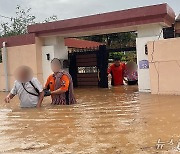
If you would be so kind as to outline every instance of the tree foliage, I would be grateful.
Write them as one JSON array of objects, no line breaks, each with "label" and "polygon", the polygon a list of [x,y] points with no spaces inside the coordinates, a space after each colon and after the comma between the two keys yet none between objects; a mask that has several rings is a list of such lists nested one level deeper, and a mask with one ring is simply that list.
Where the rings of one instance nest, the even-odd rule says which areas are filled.
[{"label": "tree foliage", "polygon": [[[27,26],[29,25],[39,23],[35,21],[37,20],[36,19],[35,15],[31,14],[32,9],[30,8],[25,9],[18,5],[16,8],[16,16],[14,17],[10,17],[8,22],[5,22],[1,23],[0,28],[0,36],[3,37],[18,35],[25,34],[27,33]],[[45,19],[44,21],[40,22],[41,23],[49,22],[51,21],[55,21],[57,20],[57,16],[53,15]]]},{"label": "tree foliage", "polygon": [[114,52],[109,54],[109,60],[112,61],[114,60],[112,59],[119,58],[122,60],[120,61],[127,62],[131,62],[129,61],[137,62],[137,56],[135,50],[134,52],[130,51],[131,52]]},{"label": "tree foliage", "polygon": [[[137,36],[135,32],[126,32],[122,33],[116,33],[110,34],[98,35],[82,37],[82,39],[93,41],[100,42],[104,43],[107,47],[108,48],[115,49],[119,48],[134,47],[136,46],[136,38]],[[136,58],[137,56],[135,50],[134,52],[130,52],[118,51],[120,52],[116,52],[110,53],[109,58],[111,62],[114,58],[119,58],[123,61],[125,62],[132,61],[136,62]]]},{"label": "tree foliage", "polygon": [[82,39],[88,40],[92,41],[101,42],[105,44],[106,44],[107,48],[118,48],[131,47],[135,47],[136,45],[136,33],[132,32],[126,32],[122,33],[116,33],[108,34],[98,35],[82,37]]}]

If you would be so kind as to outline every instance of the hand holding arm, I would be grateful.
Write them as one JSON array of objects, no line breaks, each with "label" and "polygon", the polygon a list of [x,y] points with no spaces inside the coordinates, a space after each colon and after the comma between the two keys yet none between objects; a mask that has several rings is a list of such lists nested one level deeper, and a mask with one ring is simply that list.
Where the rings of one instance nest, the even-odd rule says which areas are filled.
[{"label": "hand holding arm", "polygon": [[68,76],[64,75],[63,76],[61,79],[63,81],[60,81],[64,83],[65,84],[58,89],[51,92],[51,95],[56,95],[64,93],[68,91],[69,86],[70,82]]},{"label": "hand holding arm", "polygon": [[66,92],[67,91],[63,90],[61,89],[62,88],[58,89],[54,91],[51,92],[51,95],[56,95],[61,94]]}]

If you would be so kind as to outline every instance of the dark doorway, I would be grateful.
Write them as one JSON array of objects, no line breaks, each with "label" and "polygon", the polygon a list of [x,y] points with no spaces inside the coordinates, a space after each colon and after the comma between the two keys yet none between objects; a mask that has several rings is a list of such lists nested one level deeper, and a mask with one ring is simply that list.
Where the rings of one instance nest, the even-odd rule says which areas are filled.
[{"label": "dark doorway", "polygon": [[75,50],[70,53],[69,54],[69,59],[70,63],[69,67],[69,71],[73,79],[74,85],[75,87],[94,86],[98,86],[103,88],[107,88],[108,84],[107,77],[108,57],[108,55],[105,44],[96,49],[91,49]]}]

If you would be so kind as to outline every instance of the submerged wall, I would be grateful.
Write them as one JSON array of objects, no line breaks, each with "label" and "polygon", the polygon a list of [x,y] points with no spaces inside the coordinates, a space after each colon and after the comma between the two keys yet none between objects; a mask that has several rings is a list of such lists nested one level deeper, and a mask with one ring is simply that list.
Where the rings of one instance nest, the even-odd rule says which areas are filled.
[{"label": "submerged wall", "polygon": [[149,42],[148,45],[148,55],[150,66],[150,80],[151,90],[152,94],[165,94],[180,95],[180,38],[172,38],[174,39],[161,40],[153,42]]}]

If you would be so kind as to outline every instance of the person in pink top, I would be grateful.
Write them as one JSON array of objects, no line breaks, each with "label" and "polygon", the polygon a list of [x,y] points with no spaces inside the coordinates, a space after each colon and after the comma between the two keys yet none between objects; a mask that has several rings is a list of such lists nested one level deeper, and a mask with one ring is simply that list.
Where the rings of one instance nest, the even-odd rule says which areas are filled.
[{"label": "person in pink top", "polygon": [[124,77],[126,78],[125,81],[126,81],[128,85],[137,85],[138,83],[138,78],[137,67],[136,63],[132,62],[128,62],[126,65],[126,67]]}]

